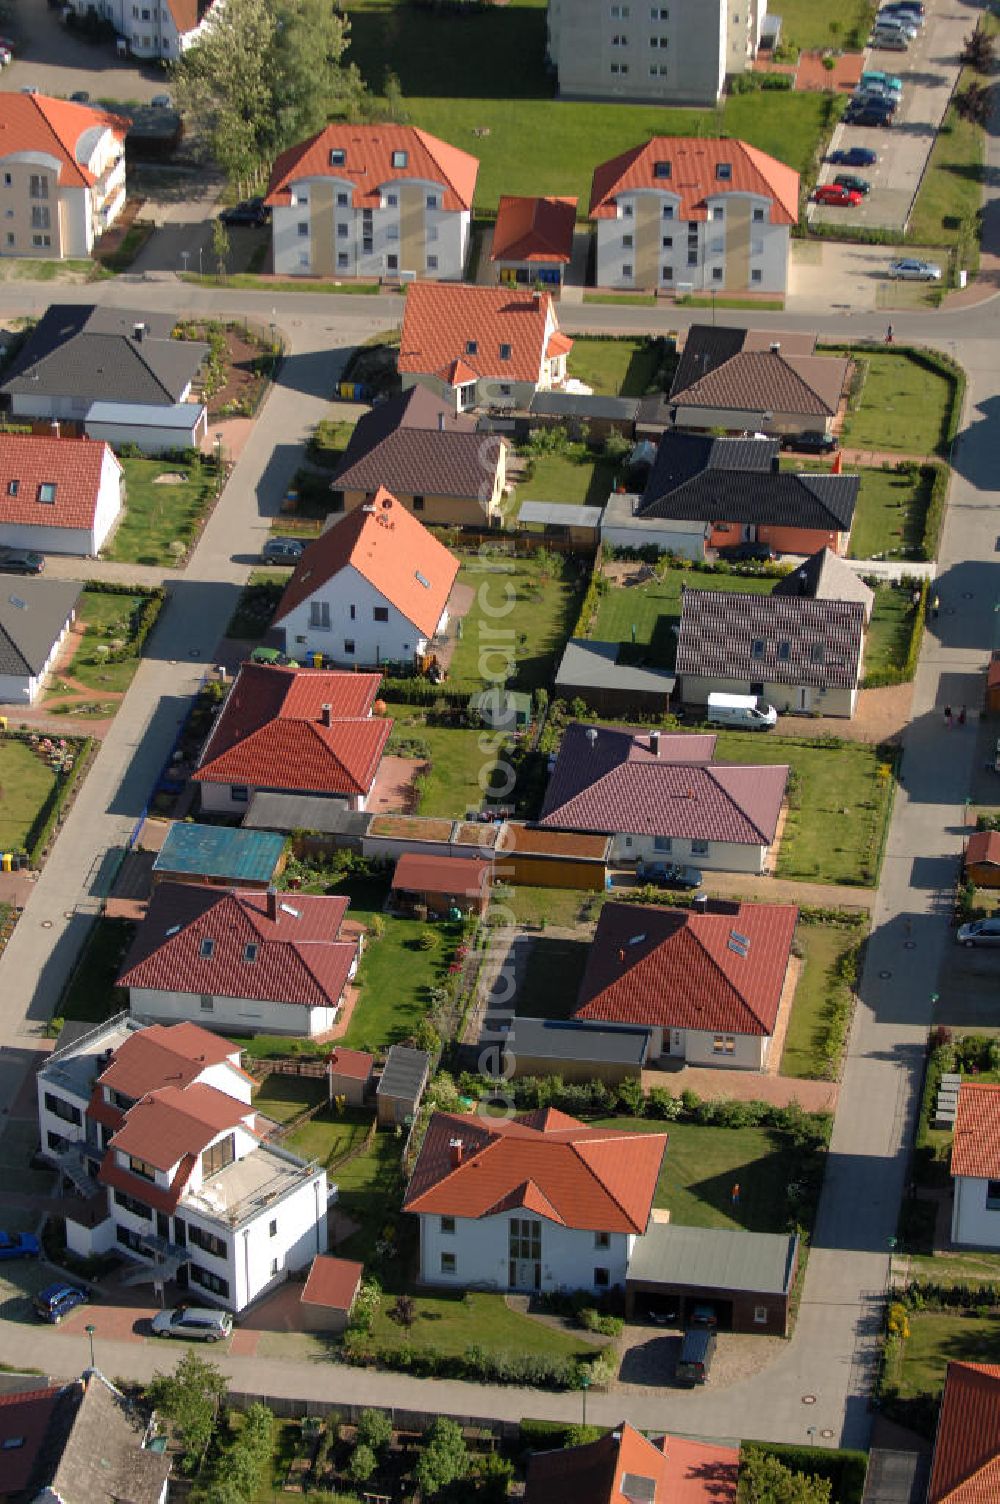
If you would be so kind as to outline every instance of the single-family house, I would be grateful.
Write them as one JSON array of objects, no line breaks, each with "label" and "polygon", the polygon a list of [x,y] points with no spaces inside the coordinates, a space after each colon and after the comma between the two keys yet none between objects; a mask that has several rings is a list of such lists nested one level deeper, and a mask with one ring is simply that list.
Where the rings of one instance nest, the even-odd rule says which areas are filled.
[{"label": "single-family house", "polygon": [[193,386],[209,349],[203,342],[170,338],[175,322],[173,315],[92,305],[52,304],[46,311],[4,373],[0,394],[8,399],[13,418],[69,421],[91,438],[119,445],[133,443],[149,454],[198,446],[207,431],[207,408],[191,396]]},{"label": "single-family house", "polygon": [[424,1284],[516,1290],[586,1290],[598,1293],[624,1288],[629,1259],[637,1238],[646,1232],[668,1136],[591,1127],[549,1107],[508,1119],[489,1119],[434,1112],[404,1198],[403,1209],[419,1218],[420,1278]]},{"label": "single-family house", "polygon": [[816,336],[786,331],[780,334],[712,325],[693,325],[687,333],[668,398],[674,425],[683,428],[771,434],[830,433],[846,389],[851,362],[845,358],[815,354]]},{"label": "single-family house", "polygon": [[469,244],[472,205],[479,165],[478,159],[414,126],[385,123],[368,125],[334,123],[282,153],[274,163],[265,200],[272,209],[273,271],[280,275],[369,277],[373,278],[459,280],[463,277]]},{"label": "single-family house", "polygon": [[859,600],[834,600],[774,593],[766,595],[724,591],[683,590],[676,663],[683,703],[704,707],[713,691],[760,695],[781,712],[851,717],[854,713],[861,674],[866,620],[865,604]]},{"label": "single-family house", "polygon": [[967,840],[964,858],[964,872],[966,881],[985,888],[1000,888],[1000,830],[983,830],[974,832]]},{"label": "single-family house", "polygon": [[813,554],[825,547],[840,555],[847,550],[860,487],[859,475],[789,471],[780,469],[778,441],[764,438],[726,438],[668,430],[660,441],[650,475],[640,498],[618,493],[610,497],[601,524],[602,539],[620,547],[654,546],[698,560],[710,551],[746,542],[761,542],[778,554]]},{"label": "single-family house", "polygon": [[153,862],[152,879],[154,886],[164,881],[191,883],[219,888],[267,889],[284,870],[287,852],[284,838],[275,832],[251,830],[177,820],[170,826]]},{"label": "single-family house", "polygon": [[1000,1479],[1000,1365],[952,1360],[948,1362],[938,1418],[927,1496],[928,1504],[980,1504],[994,1492]]},{"label": "single-family house", "polygon": [[649,1058],[672,1057],[695,1065],[764,1070],[789,974],[792,942],[799,911],[792,905],[711,902],[703,909],[676,909],[611,902],[602,909],[588,957],[573,1018],[592,1023],[638,1025],[650,1030]]},{"label": "single-family house", "polygon": [[116,222],[126,203],[126,176],[124,140],[129,121],[105,110],[41,94],[6,91],[0,97],[0,159],[4,227],[0,254],[49,259],[89,257],[99,237]]},{"label": "single-family house", "polygon": [[544,828],[602,833],[612,836],[611,863],[618,864],[655,860],[694,861],[700,868],[762,873],[777,832],[789,770],[786,765],[733,765],[714,761],[716,738],[713,734],[675,734],[575,723],[568,727],[550,776],[539,824]]},{"label": "single-family house", "polygon": [[489,906],[493,871],[492,862],[469,857],[404,852],[397,861],[391,884],[391,896],[394,903],[401,908],[411,910],[420,909],[429,915],[448,918],[455,910],[464,915],[474,914],[482,918]]},{"label": "single-family house", "polygon": [[145,60],[175,61],[204,34],[212,19],[212,0],[159,0],[140,5],[128,0],[97,0],[96,6],[88,0],[68,0],[74,11],[81,19],[93,14],[113,25],[120,44],[124,43],[132,56]]},{"label": "single-family house", "polygon": [[950,1169],[953,1185],[951,1240],[956,1245],[1000,1249],[1000,1084],[971,1082],[964,1079],[959,1087],[957,1113],[952,1144]]},{"label": "single-family house", "polygon": [[327,1033],[336,1022],[347,985],[355,976],[360,956],[358,928],[345,924],[349,902],[347,898],[233,888],[227,890],[187,883],[161,882],[155,887],[146,915],[125,959],[117,984],[129,989],[130,1012],[145,1021],[167,1022],[188,1021],[239,1033],[313,1037]]},{"label": "single-family house", "polygon": [[82,1258],[113,1251],[134,1262],[127,1283],[175,1281],[200,1303],[219,1304],[237,1313],[327,1249],[327,1188],[325,1171],[266,1141],[268,1127],[251,1106],[252,1080],[240,1067],[240,1051],[233,1044],[190,1023],[143,1027],[123,1013],[50,1054],[36,1078],[42,1153],[88,1202],[79,1219],[66,1215],[67,1247]]},{"label": "single-family house", "polygon": [[0,704],[24,707],[36,700],[75,620],[76,610],[83,587],[74,581],[41,580],[31,577],[15,580],[7,576],[0,586]]},{"label": "single-family house", "polygon": [[380,678],[379,674],[346,673],[245,663],[241,668],[206,743],[192,778],[200,785],[202,809],[218,813],[245,811],[253,794],[261,792],[313,795],[340,802],[349,810],[365,809],[392,726],[391,719],[371,716]]},{"label": "single-family house", "polygon": [[2,1498],[19,1504],[137,1504],[166,1504],[172,1460],[166,1452],[151,1445],[155,1433],[154,1416],[118,1389],[94,1366],[69,1383],[48,1383],[40,1377],[30,1385],[0,1394],[0,1454],[3,1458]]},{"label": "single-family house", "polygon": [[807,598],[819,601],[856,601],[862,605],[865,625],[869,626],[875,603],[875,593],[853,566],[829,548],[825,546],[807,558],[778,581],[771,592],[773,596]]},{"label": "single-family house", "polygon": [[490,259],[501,284],[535,284],[559,289],[571,261],[578,200],[574,197],[527,197],[501,195],[493,231]]},{"label": "single-family house", "polygon": [[785,293],[791,230],[798,220],[799,175],[794,169],[750,144],[734,138],[654,137],[595,168],[589,211],[596,224],[596,284],[613,288]]},{"label": "single-family house", "polygon": [[336,1257],[328,1254],[317,1254],[312,1263],[300,1296],[299,1307],[299,1323],[304,1330],[338,1334],[345,1331],[359,1291],[365,1268],[361,1263]]},{"label": "single-family house", "polygon": [[501,436],[479,432],[473,415],[455,413],[454,405],[420,383],[391,398],[364,415],[355,426],[342,459],[331,478],[332,512],[351,512],[372,501],[383,486],[406,509],[428,525],[486,528],[499,524],[505,484],[508,441]]},{"label": "single-family house", "polygon": [[285,650],[296,657],[319,654],[324,661],[344,666],[404,665],[409,669],[427,653],[431,641],[445,632],[448,621],[447,603],[460,566],[455,556],[383,487],[376,492],[373,502],[330,522],[323,534],[307,547],[296,565],[271,624],[284,634]]},{"label": "single-family house", "polygon": [[126,485],[123,467],[108,444],[91,440],[38,434],[0,433],[0,545],[43,552],[96,556],[118,524],[125,499]]},{"label": "single-family house", "polygon": [[411,288],[406,299],[397,367],[405,390],[419,381],[451,402],[458,413],[477,407],[527,408],[536,392],[562,386],[567,376],[566,362],[573,341],[560,332],[554,301],[549,293],[515,288],[424,284]]},{"label": "single-family house", "polygon": [[379,1126],[398,1127],[412,1123],[419,1107],[430,1075],[431,1059],[428,1052],[399,1044],[395,1044],[390,1047],[376,1090],[376,1115]]},{"label": "single-family house", "polygon": [[550,1504],[557,1498],[580,1500],[580,1504],[692,1504],[736,1504],[740,1449],[665,1435],[653,1440],[624,1421],[596,1440],[580,1445],[532,1453],[528,1459],[524,1504]]}]

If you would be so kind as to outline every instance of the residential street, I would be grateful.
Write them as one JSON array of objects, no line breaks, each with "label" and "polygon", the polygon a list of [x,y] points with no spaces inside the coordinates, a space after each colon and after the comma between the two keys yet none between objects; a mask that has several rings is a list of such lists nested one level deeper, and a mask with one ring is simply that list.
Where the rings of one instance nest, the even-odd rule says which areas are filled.
[{"label": "residential street", "polygon": [[[588,1397],[588,1419],[615,1423],[625,1411],[634,1424],[717,1437],[752,1436],[806,1442],[808,1430],[831,1445],[865,1445],[870,1422],[866,1397],[874,1318],[867,1297],[884,1289],[935,982],[950,946],[946,894],[953,884],[964,800],[973,770],[975,728],[947,731],[938,708],[945,702],[978,706],[980,676],[993,642],[998,520],[995,476],[999,474],[1000,304],[894,317],[897,340],[933,343],[958,358],[970,379],[938,569],[941,615],[925,639],[905,744],[902,790],[897,798],[814,1242],[795,1336],[774,1364],[751,1379],[719,1391],[628,1391]],[[223,629],[312,425],[320,416],[350,346],[400,317],[399,300],[210,290],[166,281],[124,280],[59,290],[60,299],[275,318],[289,341],[290,357],[185,573],[176,580],[147,653],[0,965],[5,1006],[0,1021],[0,1102],[10,1104],[24,1075],[40,1023],[51,1014],[123,844],[168,753],[189,696]],[[324,1365],[229,1358],[221,1362],[236,1387],[258,1392],[444,1410],[469,1415],[580,1417],[580,1397],[426,1381]],[[562,309],[562,324],[570,330],[668,330],[710,316],[703,311],[589,305]],[[6,1324],[0,1330],[2,1357],[66,1374],[79,1371],[87,1356],[81,1345],[53,1331]],[[757,327],[816,328],[827,335],[882,338],[884,320],[841,312],[787,317],[771,313],[745,317]],[[103,1371],[146,1378],[161,1355],[150,1345],[104,1343],[97,1350]],[[0,313],[10,316],[46,306],[49,289],[19,282],[0,287]],[[745,315],[720,312],[719,322],[741,323]],[[912,921],[913,948],[907,948],[906,917]]]}]

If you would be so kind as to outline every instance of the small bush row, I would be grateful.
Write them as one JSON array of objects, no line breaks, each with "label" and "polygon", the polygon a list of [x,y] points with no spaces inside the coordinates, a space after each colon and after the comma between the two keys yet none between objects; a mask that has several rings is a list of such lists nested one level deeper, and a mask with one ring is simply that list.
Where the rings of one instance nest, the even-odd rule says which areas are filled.
[{"label": "small bush row", "polygon": [[593,1374],[598,1362],[584,1363],[578,1360],[539,1353],[513,1353],[470,1346],[461,1354],[445,1353],[432,1348],[387,1345],[372,1341],[364,1332],[349,1331],[345,1337],[343,1352],[344,1360],[354,1366],[382,1368],[426,1378],[432,1377],[473,1382],[504,1384],[559,1390],[579,1388],[582,1376],[589,1373],[593,1383],[604,1377],[602,1369]]}]

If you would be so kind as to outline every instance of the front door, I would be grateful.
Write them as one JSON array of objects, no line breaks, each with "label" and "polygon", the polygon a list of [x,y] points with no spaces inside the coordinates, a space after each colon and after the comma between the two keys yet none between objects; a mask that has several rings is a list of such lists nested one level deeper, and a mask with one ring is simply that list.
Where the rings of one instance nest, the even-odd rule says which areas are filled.
[{"label": "front door", "polygon": [[756,541],[756,527],[751,524],[744,524],[741,529],[742,537],[742,541],[747,542],[751,542]]},{"label": "front door", "polygon": [[797,691],[798,702],[797,709],[801,712],[808,712],[811,710],[812,692],[809,687],[799,687]]},{"label": "front door", "polygon": [[512,1217],[509,1226],[509,1283],[512,1289],[527,1290],[538,1290],[541,1284],[541,1222],[537,1219]]},{"label": "front door", "polygon": [[170,1230],[169,1216],[161,1212],[157,1212],[157,1232],[159,1236],[165,1240],[169,1240]]},{"label": "front door", "polygon": [[685,1053],[684,1044],[684,1035],[682,1030],[669,1030],[669,1048],[668,1052],[671,1056],[678,1057],[683,1057]]}]

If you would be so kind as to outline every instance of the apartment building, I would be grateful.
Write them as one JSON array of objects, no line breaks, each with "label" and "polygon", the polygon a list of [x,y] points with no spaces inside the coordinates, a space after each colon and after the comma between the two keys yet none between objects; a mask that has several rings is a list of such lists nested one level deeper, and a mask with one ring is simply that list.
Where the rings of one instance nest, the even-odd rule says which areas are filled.
[{"label": "apartment building", "polygon": [[281,154],[274,165],[265,202],[272,207],[273,272],[284,275],[460,280],[464,272],[469,243],[472,204],[479,164],[478,159],[415,127],[388,124],[370,125],[331,125]]},{"label": "apartment building", "polygon": [[41,94],[0,93],[0,253],[10,256],[52,259],[89,256],[97,239],[116,221],[125,206],[126,188],[124,141],[128,121],[105,111]]},{"label": "apartment building", "polygon": [[69,0],[74,10],[81,18],[95,10],[100,19],[110,22],[133,56],[144,59],[176,59],[196,40],[207,21],[211,10],[211,0],[96,0]]},{"label": "apartment building", "polygon": [[667,4],[638,0],[549,0],[547,19],[547,54],[557,73],[559,94],[564,97],[626,100],[671,105],[712,105],[720,98],[727,76],[742,73],[757,55],[767,0],[670,0]]},{"label": "apartment building", "polygon": [[82,1220],[66,1217],[67,1247],[82,1256],[115,1251],[136,1264],[125,1283],[174,1281],[197,1297],[237,1313],[327,1249],[327,1186],[325,1172],[267,1141],[270,1124],[259,1118],[251,1103],[252,1080],[240,1069],[238,1048],[190,1023],[143,1027],[123,1013],[52,1053],[37,1078],[41,1152],[88,1203]]}]

